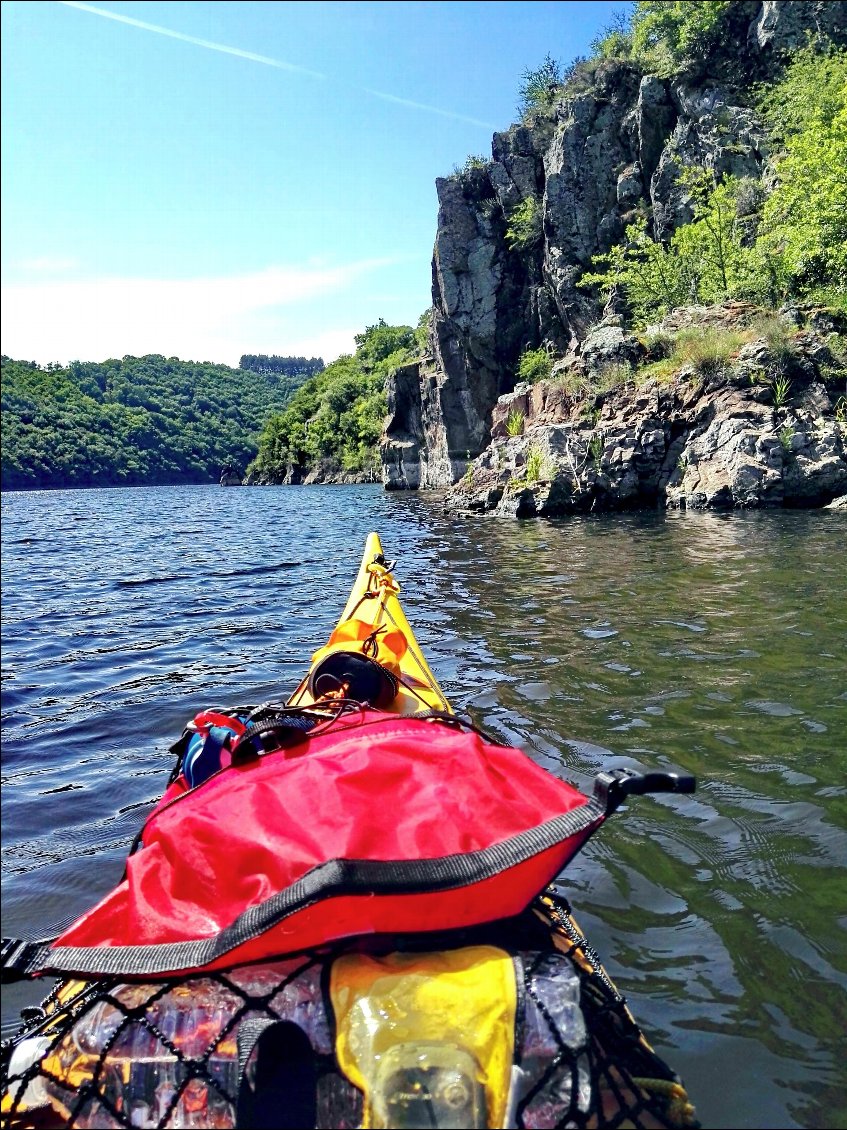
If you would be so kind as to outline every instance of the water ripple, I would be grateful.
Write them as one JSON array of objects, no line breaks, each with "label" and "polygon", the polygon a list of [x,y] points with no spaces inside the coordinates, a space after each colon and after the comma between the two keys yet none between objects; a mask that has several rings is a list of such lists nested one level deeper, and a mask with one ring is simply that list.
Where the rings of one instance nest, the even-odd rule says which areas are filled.
[{"label": "water ripple", "polygon": [[[812,1126],[847,1122],[840,1072],[843,1021],[847,708],[847,609],[842,595],[847,556],[843,522],[801,511],[738,515],[630,515],[505,524],[450,518],[426,495],[391,495],[375,487],[223,491],[211,488],[16,493],[3,495],[3,933],[24,933],[86,908],[118,879],[128,843],[171,771],[169,747],[193,712],[207,706],[267,701],[290,692],[341,611],[368,530],[378,529],[397,567],[409,617],[447,693],[481,725],[588,792],[598,771],[628,765],[694,772],[701,784],[695,797],[641,797],[623,806],[573,862],[561,881],[584,926],[661,1052],[682,1072],[707,1126]],[[5,1025],[27,989],[17,989],[3,1000]]]}]

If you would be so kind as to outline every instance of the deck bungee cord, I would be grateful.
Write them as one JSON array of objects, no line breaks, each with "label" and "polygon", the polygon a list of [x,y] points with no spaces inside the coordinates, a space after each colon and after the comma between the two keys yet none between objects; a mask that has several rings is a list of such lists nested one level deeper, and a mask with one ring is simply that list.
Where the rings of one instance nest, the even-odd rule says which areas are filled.
[{"label": "deck bungee cord", "polygon": [[649,1045],[553,882],[598,827],[629,797],[650,792],[690,793],[694,779],[670,773],[601,772],[590,798],[454,712],[425,661],[398,600],[399,587],[376,535],[371,535],[346,609],[295,692],[286,701],[201,710],[172,747],[176,762],[162,797],[135,837],[121,882],[92,909],[47,941],[3,940],[3,980],[59,976],[39,1008],[26,1010],[19,1033],[3,1045],[3,1127],[339,1127],[694,1127],[697,1119],[680,1080]]}]

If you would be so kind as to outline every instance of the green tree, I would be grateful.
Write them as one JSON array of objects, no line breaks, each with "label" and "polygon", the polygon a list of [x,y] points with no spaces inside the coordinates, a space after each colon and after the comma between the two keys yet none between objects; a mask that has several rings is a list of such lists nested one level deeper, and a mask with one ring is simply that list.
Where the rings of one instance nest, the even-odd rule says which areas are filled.
[{"label": "green tree", "polygon": [[704,57],[717,41],[723,21],[731,6],[730,0],[640,0],[636,4],[632,22],[632,54],[648,69],[658,74],[669,75],[681,69],[695,59]]},{"label": "green tree", "polygon": [[627,12],[619,11],[614,13],[611,19],[591,43],[592,54],[601,58],[612,59],[626,59],[631,56],[633,48],[632,21],[631,17]]},{"label": "green tree", "polygon": [[415,340],[417,349],[420,355],[424,355],[429,348],[429,339],[432,322],[433,312],[433,307],[429,307],[419,318],[415,332]]},{"label": "green tree", "polygon": [[564,79],[560,63],[548,53],[539,68],[523,70],[519,90],[518,114],[524,119],[534,111],[547,111],[553,106]]},{"label": "green tree", "polygon": [[822,51],[812,43],[796,55],[779,85],[761,98],[761,107],[775,139],[783,143],[775,161],[776,185],[765,201],[756,250],[764,266],[786,294],[817,294],[843,303],[847,294],[847,94],[847,50]]},{"label": "green tree", "polygon": [[711,173],[703,169],[690,169],[682,172],[680,179],[689,188],[694,216],[692,221],[676,230],[667,246],[650,237],[644,217],[627,228],[625,240],[605,254],[594,258],[592,263],[605,269],[583,275],[580,286],[598,286],[606,302],[622,296],[637,324],[643,324],[685,303],[715,303],[734,297],[760,297],[765,285],[756,254],[745,238],[747,229],[738,216],[742,182],[730,177],[716,184]]},{"label": "green tree", "polygon": [[285,411],[268,420],[259,438],[258,454],[249,468],[250,472],[267,481],[282,481],[293,468],[303,473],[319,467],[330,473],[342,471],[375,475],[379,465],[378,445],[387,409],[385,383],[388,376],[400,366],[414,359],[420,352],[417,331],[408,326],[391,326],[381,319],[355,336],[356,354],[341,356],[298,389]]},{"label": "green tree", "polygon": [[528,196],[509,214],[505,237],[506,243],[511,251],[525,251],[535,246],[541,241],[543,234],[543,209],[537,197],[533,196]]},{"label": "green tree", "polygon": [[256,437],[268,413],[284,406],[303,377],[248,371],[151,355],[96,363],[73,362],[67,368],[53,364],[44,367],[4,357],[2,368],[2,403],[3,423],[2,488],[94,486],[136,483],[216,481],[226,462],[243,469],[257,451]]}]

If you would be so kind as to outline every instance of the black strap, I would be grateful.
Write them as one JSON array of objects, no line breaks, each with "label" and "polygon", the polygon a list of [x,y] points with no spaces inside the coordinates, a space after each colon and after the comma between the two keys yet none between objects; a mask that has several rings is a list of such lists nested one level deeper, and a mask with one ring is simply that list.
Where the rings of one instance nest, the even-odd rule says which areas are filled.
[{"label": "black strap", "polygon": [[237,1037],[237,1043],[239,1079],[243,1079],[248,1060],[256,1044],[266,1029],[276,1023],[274,1019],[267,1017],[249,1018],[242,1021],[238,1028]]},{"label": "black strap", "polygon": [[288,711],[275,714],[249,724],[232,746],[232,764],[236,765],[267,752],[293,745],[305,740],[309,733],[322,719],[316,716],[297,711]]}]

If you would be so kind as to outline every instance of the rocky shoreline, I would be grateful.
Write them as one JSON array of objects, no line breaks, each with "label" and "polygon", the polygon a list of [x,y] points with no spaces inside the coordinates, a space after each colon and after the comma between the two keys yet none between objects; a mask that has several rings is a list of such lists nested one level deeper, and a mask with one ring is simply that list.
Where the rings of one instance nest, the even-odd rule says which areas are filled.
[{"label": "rocky shoreline", "polygon": [[[757,336],[757,310],[736,304],[730,307],[684,309],[637,337],[624,331],[614,318],[598,324],[581,345],[557,364],[550,380],[522,386],[499,398],[493,410],[490,443],[445,496],[451,510],[514,517],[545,516],[646,507],[708,509],[827,505],[847,494],[847,394],[842,315],[828,311],[783,310],[777,325],[764,323],[771,336]],[[746,327],[745,340],[728,358],[700,357],[696,364],[650,365],[650,343],[695,327],[725,335]],[[632,375],[611,388],[601,388],[611,373],[619,378],[626,365]]]},{"label": "rocky shoreline", "polygon": [[320,464],[308,471],[298,467],[289,467],[287,475],[280,480],[272,480],[259,477],[247,477],[244,481],[245,486],[262,486],[277,485],[294,486],[325,485],[357,485],[371,483],[377,483],[381,480],[372,472],[346,472],[330,465]]}]

